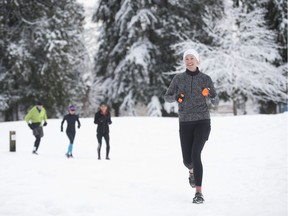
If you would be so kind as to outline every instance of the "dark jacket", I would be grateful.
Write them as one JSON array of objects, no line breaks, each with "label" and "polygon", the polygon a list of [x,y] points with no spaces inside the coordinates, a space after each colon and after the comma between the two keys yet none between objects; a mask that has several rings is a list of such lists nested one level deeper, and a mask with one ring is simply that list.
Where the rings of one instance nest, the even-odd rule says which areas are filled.
[{"label": "dark jacket", "polygon": [[109,113],[108,111],[105,115],[100,111],[99,111],[95,113],[94,119],[94,123],[98,125],[97,128],[97,133],[103,134],[108,133],[109,133],[109,125],[112,124],[111,117],[110,111]]},{"label": "dark jacket", "polygon": [[80,128],[81,125],[79,120],[79,116],[78,115],[74,115],[69,114],[65,115],[61,123],[61,131],[63,131],[63,125],[66,119],[67,123],[67,127],[66,131],[71,132],[75,132],[75,124],[77,120],[78,124],[78,128]]},{"label": "dark jacket", "polygon": [[183,103],[178,104],[179,112],[179,118],[180,122],[196,121],[210,119],[210,115],[206,99],[207,98],[202,95],[202,91],[205,87],[210,89],[208,99],[209,97],[213,105],[217,105],[219,101],[211,78],[207,75],[201,72],[200,72],[197,67],[197,71],[193,72],[186,70],[185,72],[175,75],[164,97],[166,102],[174,102],[177,100],[177,96],[181,93],[185,95]]}]

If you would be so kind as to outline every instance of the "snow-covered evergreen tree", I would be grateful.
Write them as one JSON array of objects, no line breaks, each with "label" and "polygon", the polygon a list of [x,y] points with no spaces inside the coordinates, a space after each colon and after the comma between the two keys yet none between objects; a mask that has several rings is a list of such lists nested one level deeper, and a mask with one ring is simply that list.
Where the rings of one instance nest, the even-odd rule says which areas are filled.
[{"label": "snow-covered evergreen tree", "polygon": [[[287,57],[288,52],[287,48],[288,36],[287,30],[288,28],[287,5],[287,1],[285,0],[269,0],[263,5],[267,8],[267,12],[265,17],[268,23],[269,28],[274,31],[276,32],[276,41],[278,45],[278,49],[281,56],[280,60],[275,62],[275,64],[278,68],[279,73],[283,74],[286,78],[287,81],[288,75],[288,55]],[[270,106],[266,103],[262,104],[262,109],[264,109],[264,113],[273,113],[277,112],[276,107],[274,101],[272,104],[270,101]],[[271,104],[274,109],[270,110],[266,108],[265,110],[265,107],[271,107]],[[283,102],[287,107],[288,102],[288,98],[287,100]],[[286,93],[288,93],[288,84],[286,84]],[[283,106],[281,105],[283,104],[279,103],[279,107]]]},{"label": "snow-covered evergreen tree", "polygon": [[136,1],[127,0],[123,1],[100,1],[99,6],[93,20],[102,23],[101,31],[99,41],[99,50],[95,58],[95,73],[98,79],[102,80],[102,91],[106,98],[115,110],[115,114],[119,115],[120,109],[134,115],[136,102],[148,103],[152,96],[148,88],[153,88],[159,84],[160,79],[155,78],[156,71],[154,71],[155,63],[155,56],[158,52],[157,45],[153,43],[153,39],[158,21],[151,3],[151,1]]},{"label": "snow-covered evergreen tree", "polygon": [[5,119],[10,120],[19,119],[18,114],[21,110],[26,111],[26,109],[40,99],[44,101],[49,117],[57,116],[72,102],[79,99],[84,92],[83,84],[79,69],[83,61],[83,46],[79,37],[83,29],[83,9],[75,0],[59,1],[41,1],[33,0],[29,1],[19,0],[12,0],[10,1],[4,1],[1,6],[2,13],[0,19],[3,35],[1,42],[1,58],[0,65],[1,71],[0,77],[2,98],[10,98],[4,103],[8,104],[9,109],[4,109],[6,115]]},{"label": "snow-covered evergreen tree", "polygon": [[267,4],[268,14],[267,12],[266,18],[269,22],[269,26],[271,30],[276,30],[277,35],[276,39],[277,43],[281,46],[279,46],[280,53],[282,57],[282,63],[287,63],[287,52],[288,32],[287,34],[288,26],[288,22],[287,5],[287,1],[283,0],[269,0]]}]

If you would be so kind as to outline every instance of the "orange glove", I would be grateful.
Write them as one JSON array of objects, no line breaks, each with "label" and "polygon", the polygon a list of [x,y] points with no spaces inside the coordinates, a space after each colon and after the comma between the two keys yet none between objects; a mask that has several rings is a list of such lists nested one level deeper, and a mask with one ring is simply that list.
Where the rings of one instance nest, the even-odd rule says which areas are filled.
[{"label": "orange glove", "polygon": [[203,88],[202,93],[203,96],[206,97],[209,95],[209,90],[211,89],[207,88]]},{"label": "orange glove", "polygon": [[183,103],[185,95],[183,93],[179,93],[181,94],[178,94],[176,99],[178,103],[181,103],[179,104]]}]

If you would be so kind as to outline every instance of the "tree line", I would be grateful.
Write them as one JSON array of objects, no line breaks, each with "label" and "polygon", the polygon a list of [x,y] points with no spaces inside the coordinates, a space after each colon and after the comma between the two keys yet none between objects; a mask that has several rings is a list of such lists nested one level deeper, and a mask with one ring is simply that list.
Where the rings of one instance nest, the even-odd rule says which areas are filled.
[{"label": "tree line", "polygon": [[202,58],[201,70],[211,76],[222,100],[233,102],[235,115],[239,106],[249,99],[260,106],[259,112],[273,113],[277,104],[287,103],[287,2],[282,0],[264,0],[260,1],[230,0],[203,1],[197,0],[188,1],[170,0],[114,0],[99,0],[92,21],[99,23],[97,42],[98,48],[94,58],[94,67],[91,72],[92,76],[88,78],[85,63],[87,49],[81,38],[84,28],[84,8],[75,0],[58,1],[50,0],[0,0],[0,112],[4,121],[17,120],[23,118],[23,112],[40,98],[44,101],[49,117],[61,117],[67,106],[73,102],[83,116],[90,116],[92,111],[86,107],[94,107],[103,100],[111,106],[116,115],[137,115],[137,107],[141,105],[146,107],[148,115],[162,116],[174,111],[174,107],[165,105],[162,97],[174,74],[183,71],[182,56],[183,50],[191,46],[198,50]]}]

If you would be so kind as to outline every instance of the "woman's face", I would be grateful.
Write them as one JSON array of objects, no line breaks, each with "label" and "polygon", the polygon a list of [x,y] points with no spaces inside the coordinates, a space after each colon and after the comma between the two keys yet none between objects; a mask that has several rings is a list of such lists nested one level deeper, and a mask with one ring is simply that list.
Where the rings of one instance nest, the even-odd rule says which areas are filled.
[{"label": "woman's face", "polygon": [[37,105],[37,107],[40,111],[43,107],[43,105]]},{"label": "woman's face", "polygon": [[75,110],[69,110],[69,112],[72,116],[73,115],[75,114]]},{"label": "woman's face", "polygon": [[100,108],[100,109],[104,114],[107,110],[107,106],[105,105],[101,105]]},{"label": "woman's face", "polygon": [[190,70],[190,71],[194,71],[196,70],[199,63],[195,57],[193,55],[189,54],[185,56],[184,61],[186,68]]}]

